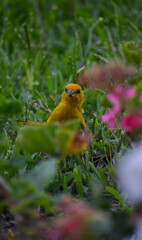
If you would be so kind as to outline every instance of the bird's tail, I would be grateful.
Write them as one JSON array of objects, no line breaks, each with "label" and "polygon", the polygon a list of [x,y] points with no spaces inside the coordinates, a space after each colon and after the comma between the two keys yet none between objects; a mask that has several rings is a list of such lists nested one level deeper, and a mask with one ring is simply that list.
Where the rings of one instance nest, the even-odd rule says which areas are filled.
[{"label": "bird's tail", "polygon": [[47,124],[47,122],[43,122],[33,121],[27,120],[29,121],[23,120],[16,120],[16,122],[24,123],[30,125],[42,126],[46,126]]}]

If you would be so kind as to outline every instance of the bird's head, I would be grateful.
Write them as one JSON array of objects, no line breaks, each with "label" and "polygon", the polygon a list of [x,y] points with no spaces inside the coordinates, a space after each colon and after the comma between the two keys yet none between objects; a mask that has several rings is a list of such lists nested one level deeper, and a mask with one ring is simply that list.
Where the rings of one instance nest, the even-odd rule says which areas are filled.
[{"label": "bird's head", "polygon": [[66,86],[64,91],[62,95],[62,100],[68,102],[72,104],[78,105],[82,105],[82,104],[84,100],[84,94],[82,90],[80,85],[71,83],[72,84],[69,84]]}]

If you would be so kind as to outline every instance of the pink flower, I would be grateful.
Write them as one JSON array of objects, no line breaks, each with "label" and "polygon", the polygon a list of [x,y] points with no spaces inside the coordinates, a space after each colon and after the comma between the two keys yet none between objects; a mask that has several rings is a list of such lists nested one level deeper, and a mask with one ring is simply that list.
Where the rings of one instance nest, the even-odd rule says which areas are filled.
[{"label": "pink flower", "polygon": [[65,219],[64,220],[60,226],[61,236],[66,236],[64,237],[72,235],[75,236],[77,233],[77,235],[80,234],[81,231],[82,233],[84,225],[86,221],[85,222],[85,217],[83,216],[79,216],[75,215],[75,217],[73,216],[69,217]]},{"label": "pink flower", "polygon": [[113,108],[108,112],[103,115],[102,117],[102,121],[108,123],[108,124],[111,129],[115,128],[115,123],[119,115],[121,110],[124,110],[125,105],[128,99],[131,99],[135,97],[136,95],[136,90],[133,88],[125,89],[121,86],[117,86],[112,93],[109,94],[108,97],[109,102],[113,104]]},{"label": "pink flower", "polygon": [[102,121],[108,123],[109,127],[109,128],[114,129],[115,128],[115,124],[117,117],[117,113],[116,115],[115,109],[113,109],[103,115],[102,117]]},{"label": "pink flower", "polygon": [[126,115],[123,119],[121,123],[122,128],[129,132],[133,133],[133,131],[134,133],[136,129],[142,126],[142,115],[130,114],[132,115]]},{"label": "pink flower", "polygon": [[84,203],[86,202],[84,202],[80,200],[80,201],[76,199],[71,199],[70,197],[64,196],[66,197],[63,197],[61,202],[59,203],[57,209],[58,207],[58,210],[63,212],[67,214],[77,213],[81,213],[82,211],[86,211],[87,208],[88,210],[88,206]]},{"label": "pink flower", "polygon": [[109,90],[109,91],[113,89],[117,85],[124,84],[126,79],[135,73],[136,70],[134,66],[128,65],[130,66],[126,66],[122,63],[120,62],[112,62],[102,65],[94,66],[90,69],[87,69],[84,74],[84,75],[79,78],[78,80],[80,84],[84,84],[88,86],[91,89],[101,88],[102,89]]},{"label": "pink flower", "polygon": [[128,88],[130,89],[126,89],[124,93],[126,98],[128,99],[132,99],[132,98],[136,97],[136,89],[134,88]]},{"label": "pink flower", "polygon": [[96,214],[95,210],[88,206],[84,201],[75,199],[68,197],[64,197],[60,203],[58,204],[57,208],[60,213],[53,219],[53,223],[52,224],[47,230],[45,233],[45,237],[48,237],[48,239],[53,240],[60,240],[64,239],[71,240],[77,239],[78,240],[82,240],[82,234],[83,234],[85,230],[87,225],[95,218]]},{"label": "pink flower", "polygon": [[61,234],[59,229],[55,227],[53,227],[49,229],[44,233],[45,238],[47,235],[49,239],[52,240],[59,240],[60,238],[60,236]]},{"label": "pink flower", "polygon": [[120,85],[118,86],[114,89],[114,92],[109,94],[108,98],[110,102],[115,104],[117,100],[118,101],[122,103],[122,101],[125,101],[126,99],[130,99],[135,97],[136,96],[136,92],[135,88],[124,89],[124,87]]},{"label": "pink flower", "polygon": [[135,67],[133,66],[126,66],[124,65],[120,62],[111,62],[105,66],[105,68],[108,74],[115,80],[120,83],[121,81],[121,83],[125,81],[126,78],[130,75],[134,74],[135,70]]}]

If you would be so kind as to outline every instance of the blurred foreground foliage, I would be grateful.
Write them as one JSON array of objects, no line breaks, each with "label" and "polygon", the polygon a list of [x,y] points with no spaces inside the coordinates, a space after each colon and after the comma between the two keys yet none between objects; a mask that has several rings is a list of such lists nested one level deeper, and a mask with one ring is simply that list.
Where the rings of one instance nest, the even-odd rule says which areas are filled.
[{"label": "blurred foreground foliage", "polygon": [[89,133],[85,133],[81,135],[78,131],[78,134],[77,132],[80,127],[80,122],[78,121],[69,121],[71,122],[67,122],[63,127],[62,125],[56,122],[49,125],[45,127],[41,127],[27,126],[23,127],[17,137],[17,144],[22,148],[31,153],[38,152],[46,152],[52,154],[62,154],[77,153],[82,151],[86,149],[89,145]]}]

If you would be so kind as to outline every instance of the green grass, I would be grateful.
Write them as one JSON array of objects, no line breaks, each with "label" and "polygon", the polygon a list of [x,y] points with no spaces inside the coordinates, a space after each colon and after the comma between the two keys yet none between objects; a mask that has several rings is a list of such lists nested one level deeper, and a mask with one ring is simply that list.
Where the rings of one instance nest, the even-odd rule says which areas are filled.
[{"label": "green grass", "polygon": [[[0,174],[9,184],[12,190],[11,198],[16,200],[16,206],[11,206],[9,202],[2,199],[0,205],[1,209],[6,205],[13,214],[24,214],[34,207],[41,206],[48,212],[53,212],[52,205],[61,194],[66,193],[73,195],[93,203],[102,208],[111,211],[118,211],[113,206],[116,202],[120,210],[128,213],[132,210],[127,207],[125,200],[120,194],[119,188],[115,178],[114,169],[117,160],[128,147],[127,136],[118,128],[112,132],[101,121],[101,117],[106,110],[101,104],[101,100],[104,93],[97,91],[91,91],[83,86],[85,101],[83,105],[83,114],[86,120],[87,125],[92,135],[91,145],[83,155],[65,155],[42,153],[36,153],[30,154],[20,150],[16,143],[16,137],[21,125],[14,120],[26,118],[30,120],[46,121],[50,113],[43,110],[39,105],[35,109],[35,103],[39,104],[40,101],[44,107],[52,111],[61,100],[61,94],[68,83],[77,81],[78,76],[77,71],[84,66],[88,67],[94,64],[100,64],[115,60],[120,60],[125,63],[128,63],[121,51],[121,44],[130,41],[141,43],[142,31],[142,18],[141,14],[142,6],[142,2],[129,0],[125,1],[119,0],[110,1],[100,0],[55,1],[17,0],[1,0],[0,6],[0,93],[8,99],[11,104],[14,100],[19,100],[23,108],[19,113],[14,105],[15,111],[12,115],[8,115],[5,111],[1,113],[0,124],[0,131],[5,133],[0,140],[0,145],[3,141],[2,152],[0,147]],[[56,175],[54,165],[50,162],[53,157],[57,160]],[[38,181],[38,174],[42,176],[40,183]],[[48,160],[45,167],[43,161]],[[47,178],[49,172],[52,178]],[[42,185],[42,190],[39,189],[39,184]],[[44,189],[44,182],[48,183]],[[47,173],[43,168],[47,168]],[[29,195],[29,199],[25,198]]]}]

